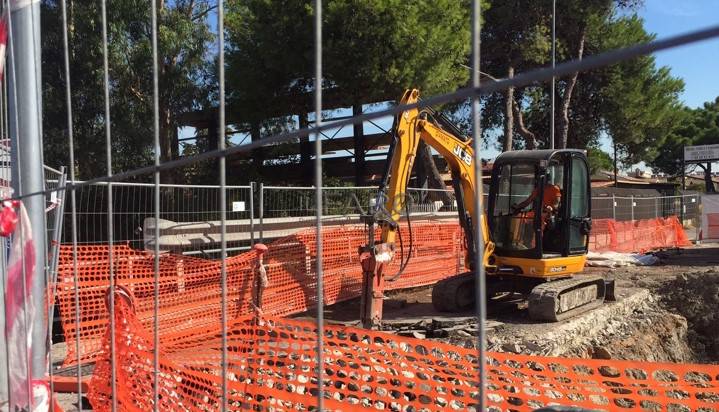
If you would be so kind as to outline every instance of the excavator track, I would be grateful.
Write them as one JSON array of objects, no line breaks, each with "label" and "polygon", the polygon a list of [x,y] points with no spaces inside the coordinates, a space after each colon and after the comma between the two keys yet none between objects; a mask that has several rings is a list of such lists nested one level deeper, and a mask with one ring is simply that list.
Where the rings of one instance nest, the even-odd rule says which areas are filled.
[{"label": "excavator track", "polygon": [[432,289],[432,304],[438,311],[445,312],[458,312],[473,309],[475,304],[475,290],[474,285],[475,273],[469,272],[439,281]]},{"label": "excavator track", "polygon": [[552,281],[534,287],[529,295],[528,308],[530,318],[534,320],[557,322],[596,308],[602,305],[605,299],[606,287],[604,278],[600,276],[584,276],[568,279]]}]

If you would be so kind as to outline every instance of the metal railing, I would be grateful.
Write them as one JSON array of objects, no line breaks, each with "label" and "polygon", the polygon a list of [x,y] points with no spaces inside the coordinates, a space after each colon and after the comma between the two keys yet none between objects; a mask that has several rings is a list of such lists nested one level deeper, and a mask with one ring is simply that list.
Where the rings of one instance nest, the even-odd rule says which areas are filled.
[{"label": "metal railing", "polygon": [[[315,187],[273,186],[252,182],[243,186],[227,186],[227,215],[226,232],[231,251],[247,250],[257,240],[263,241],[289,232],[276,230],[274,236],[266,233],[279,223],[295,222],[295,228],[314,226],[313,216],[317,213],[314,199]],[[218,252],[220,240],[220,210],[219,197],[220,187],[216,185],[198,185],[162,184],[160,190],[160,223],[162,250],[172,250],[186,254],[209,254]],[[595,196],[591,198],[593,218],[623,221],[673,216],[680,217],[687,229],[692,230],[700,224],[700,196],[696,194],[674,196]],[[152,200],[153,185],[141,183],[114,183],[113,188],[113,238],[116,243],[125,243],[136,249],[151,249],[153,239],[154,215]],[[78,243],[105,243],[107,238],[106,184],[94,184],[76,189],[78,232]],[[328,220],[359,216],[375,205],[378,188],[374,186],[339,186],[321,188],[323,219]],[[406,194],[412,200],[407,202],[410,214],[416,216],[439,216],[450,219],[458,210],[453,190],[408,188]],[[202,231],[203,240],[181,243],[173,238],[198,230]],[[65,229],[62,243],[69,243],[70,231]],[[488,196],[485,192],[483,203],[486,209]],[[527,196],[519,196],[514,203],[524,200]],[[64,212],[69,216],[74,212],[69,208]]]},{"label": "metal railing", "polygon": [[[303,216],[311,216],[317,213],[313,199],[315,187],[266,186],[259,183],[259,191],[258,196],[262,199],[260,216],[267,218]],[[375,205],[378,188],[374,186],[341,186],[339,187],[325,187],[321,189],[323,201],[323,215],[343,215],[358,214],[369,209]],[[407,188],[406,195],[412,198],[408,204],[412,213],[422,212],[427,213],[445,211],[456,211],[457,207],[453,190],[418,188]]]}]

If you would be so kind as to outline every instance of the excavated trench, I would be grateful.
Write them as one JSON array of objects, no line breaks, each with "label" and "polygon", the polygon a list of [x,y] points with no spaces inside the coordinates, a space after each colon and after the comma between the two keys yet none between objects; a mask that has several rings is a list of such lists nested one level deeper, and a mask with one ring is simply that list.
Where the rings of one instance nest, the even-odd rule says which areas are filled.
[{"label": "excavated trench", "polygon": [[[567,357],[689,363],[700,361],[689,342],[690,335],[686,318],[664,309],[661,299],[646,289],[631,288],[619,290],[619,301],[606,304],[600,308],[565,321],[556,323],[533,323],[522,316],[517,317],[501,316],[489,322],[488,345],[489,350],[535,355]],[[456,344],[473,347],[476,341],[471,333],[460,336],[456,330],[444,340]]]},{"label": "excavated trench", "polygon": [[681,274],[674,279],[663,284],[659,289],[662,305],[679,314],[686,319],[688,327],[687,340],[695,355],[695,360],[700,363],[719,363],[719,273],[712,269],[706,271]]},{"label": "excavated trench", "polygon": [[[590,358],[605,358],[642,361],[691,363],[719,363],[719,247],[712,244],[686,249],[678,249],[654,253],[661,259],[657,266],[587,269],[587,273],[607,275],[616,278],[618,300],[563,322],[545,324],[532,322],[521,307],[491,306],[487,325],[489,350],[537,355]],[[476,346],[476,323],[468,317],[448,321],[435,314],[433,321],[399,327],[398,333],[441,340],[465,346]],[[427,301],[420,291],[397,296],[409,302],[403,312],[408,314],[413,312],[412,303],[419,304]]]},{"label": "excavated trench", "polygon": [[[521,304],[505,304],[490,303],[487,325],[488,350],[531,355],[687,363],[719,363],[719,272],[713,269],[688,274],[675,270],[663,271],[634,268],[618,272],[617,300],[563,322],[545,323],[531,321]],[[473,313],[444,314],[431,311],[430,289],[394,293],[385,310],[387,331],[407,336],[437,340],[467,347],[476,347],[477,326]]]}]

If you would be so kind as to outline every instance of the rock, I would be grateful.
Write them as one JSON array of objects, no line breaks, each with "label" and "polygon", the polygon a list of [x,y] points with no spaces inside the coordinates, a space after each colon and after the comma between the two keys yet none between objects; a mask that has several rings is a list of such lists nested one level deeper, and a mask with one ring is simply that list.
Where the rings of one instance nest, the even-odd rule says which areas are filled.
[{"label": "rock", "polygon": [[450,327],[455,326],[459,324],[469,324],[475,321],[477,319],[474,317],[444,317],[440,318],[433,318],[431,328],[434,329],[441,329]]},{"label": "rock", "polygon": [[523,341],[522,345],[531,352],[538,353],[542,351],[543,349],[541,346],[533,342],[529,341]]},{"label": "rock", "polygon": [[424,339],[426,338],[426,334],[422,332],[421,332],[416,331],[412,332],[412,337],[419,339]]},{"label": "rock", "polygon": [[400,330],[396,331],[396,334],[400,336],[414,337],[418,337],[414,335],[420,335],[422,336],[418,338],[420,339],[424,339],[426,337],[425,332],[425,330],[411,329],[408,329],[404,330]]},{"label": "rock", "polygon": [[621,372],[616,368],[608,366],[602,366],[599,368],[599,372],[603,377],[617,378],[621,376]]},{"label": "rock", "polygon": [[628,368],[625,370],[625,374],[630,378],[638,380],[646,380],[648,376],[646,372],[646,371],[640,369],[632,368]]},{"label": "rock", "polygon": [[518,354],[522,353],[522,348],[519,344],[515,343],[506,343],[501,346],[501,347],[503,351]]},{"label": "rock", "polygon": [[592,349],[592,358],[595,359],[601,359],[608,360],[612,359],[611,353],[605,348],[600,346],[594,346]]},{"label": "rock", "polygon": [[435,329],[431,331],[432,335],[430,335],[434,338],[445,338],[449,336],[449,331],[445,329]]}]

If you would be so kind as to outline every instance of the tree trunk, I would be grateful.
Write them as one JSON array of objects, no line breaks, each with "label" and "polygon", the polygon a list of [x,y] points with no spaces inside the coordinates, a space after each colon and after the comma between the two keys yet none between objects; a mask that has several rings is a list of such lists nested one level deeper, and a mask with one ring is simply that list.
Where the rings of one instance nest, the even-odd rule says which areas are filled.
[{"label": "tree trunk", "polygon": [[527,128],[524,122],[523,117],[523,112],[520,110],[519,105],[515,100],[512,105],[514,114],[517,120],[517,130],[520,135],[524,138],[525,142],[525,148],[528,150],[533,150],[537,148],[537,142],[536,135]]},{"label": "tree trunk", "polygon": [[[174,133],[172,127],[172,116],[171,111],[163,101],[160,101],[159,116],[160,116],[159,123],[160,128],[159,132],[160,146],[160,161],[163,163],[173,160],[176,154],[173,149]],[[178,171],[174,169],[161,172],[161,182],[170,184],[175,182],[175,177]]]},{"label": "tree trunk", "polygon": [[705,171],[704,176],[706,189],[706,193],[716,193],[716,191],[712,178],[712,163],[708,161],[707,166],[704,170]]},{"label": "tree trunk", "polygon": [[[417,166],[417,173],[418,177],[426,179],[427,188],[434,189],[440,189],[444,192],[437,193],[437,196],[430,196],[430,199],[435,200],[440,200],[447,204],[451,203],[453,196],[447,191],[448,189],[443,180],[441,174],[436,165],[432,156],[431,149],[424,141],[420,141],[417,152],[418,159]],[[420,182],[421,186],[424,182]]]},{"label": "tree trunk", "polygon": [[[353,124],[354,159],[355,161],[355,186],[362,186],[365,184],[366,170],[363,122]],[[358,116],[362,114],[363,107],[361,103],[353,104],[353,116]]]},{"label": "tree trunk", "polygon": [[[560,104],[560,115],[557,124],[557,134],[559,137],[559,144],[557,148],[562,149],[567,147],[568,136],[569,118],[568,112],[569,110],[573,90],[576,85],[579,73],[575,71],[567,82]],[[581,60],[583,56],[584,47],[586,35],[586,26],[581,29],[578,45],[577,56],[577,60]]]},{"label": "tree trunk", "polygon": [[[263,166],[265,158],[265,149],[261,147],[256,149],[252,150],[252,154],[253,166],[256,172],[260,177],[264,176],[263,171],[264,167]],[[258,121],[253,121],[250,126],[250,133],[252,142],[258,142],[261,138],[261,130],[260,125]]]},{"label": "tree trunk", "polygon": [[[177,149],[173,149],[175,141],[175,133],[172,129],[173,114],[171,110],[170,105],[166,97],[161,94],[158,101],[159,117],[160,163],[164,163],[173,160],[178,154]],[[158,81],[161,86],[169,69],[165,60],[166,57],[158,49]],[[171,184],[176,182],[175,178],[180,172],[176,169],[171,169],[161,173],[161,182]],[[158,0],[158,27],[162,25],[161,13],[165,5],[163,0]]]},{"label": "tree trunk", "polygon": [[[513,109],[514,103],[514,87],[510,87],[506,90],[505,97],[505,113],[504,132],[503,151],[508,151],[512,150],[513,143],[514,123],[514,113]],[[510,80],[514,75],[514,67],[509,66],[507,76]]]}]

